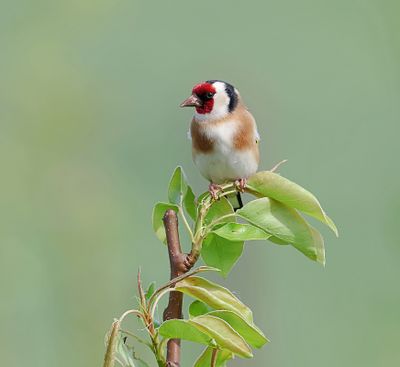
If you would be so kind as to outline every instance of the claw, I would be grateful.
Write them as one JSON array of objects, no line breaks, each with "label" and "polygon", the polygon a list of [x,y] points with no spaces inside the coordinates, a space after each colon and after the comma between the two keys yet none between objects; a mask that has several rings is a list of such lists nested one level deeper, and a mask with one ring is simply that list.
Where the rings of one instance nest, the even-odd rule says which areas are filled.
[{"label": "claw", "polygon": [[210,194],[214,200],[218,200],[218,191],[222,190],[221,189],[221,186],[211,182],[209,185],[209,190]]},{"label": "claw", "polygon": [[241,178],[236,180],[235,179],[235,184],[237,188],[238,188],[240,192],[244,192],[247,184],[247,178]]}]

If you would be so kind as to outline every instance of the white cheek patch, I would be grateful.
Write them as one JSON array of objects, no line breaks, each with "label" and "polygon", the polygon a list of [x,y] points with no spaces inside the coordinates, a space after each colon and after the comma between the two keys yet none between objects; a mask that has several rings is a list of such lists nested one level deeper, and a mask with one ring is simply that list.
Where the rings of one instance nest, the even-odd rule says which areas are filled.
[{"label": "white cheek patch", "polygon": [[212,119],[217,119],[222,118],[228,114],[228,107],[230,99],[225,90],[225,84],[221,82],[215,82],[213,85],[216,91],[216,93],[213,98],[214,98],[214,103],[213,108],[211,112],[207,114],[200,114],[195,111],[195,116],[196,120],[201,121]]},{"label": "white cheek patch", "polygon": [[214,104],[213,111],[220,111],[226,113],[228,112],[228,107],[230,99],[225,90],[225,84],[220,82],[215,82],[213,85],[216,90],[216,94],[214,96]]}]

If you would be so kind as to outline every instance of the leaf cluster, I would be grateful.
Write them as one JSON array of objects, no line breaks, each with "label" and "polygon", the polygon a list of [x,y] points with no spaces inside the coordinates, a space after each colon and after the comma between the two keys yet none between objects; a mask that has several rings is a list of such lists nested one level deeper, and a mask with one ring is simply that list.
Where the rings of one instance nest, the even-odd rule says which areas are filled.
[{"label": "leaf cluster", "polygon": [[[189,235],[191,242],[190,256],[195,262],[200,256],[207,266],[202,266],[174,279],[156,290],[153,282],[145,292],[138,276],[139,309],[128,311],[114,322],[108,340],[104,367],[112,367],[116,361],[124,367],[147,366],[126,343],[126,337],[120,326],[124,318],[130,314],[135,314],[143,323],[150,338],[147,342],[130,332],[129,337],[148,346],[154,354],[159,366],[166,366],[165,345],[169,339],[183,339],[204,345],[205,349],[195,362],[194,367],[216,366],[221,367],[234,357],[249,358],[253,356],[252,348],[260,348],[269,341],[260,329],[254,324],[252,311],[229,290],[196,274],[205,271],[217,271],[226,277],[243,252],[245,241],[261,241],[279,245],[290,245],[312,260],[325,265],[324,241],[321,235],[306,219],[302,214],[313,217],[325,224],[337,235],[337,230],[333,222],[326,214],[315,196],[297,184],[271,171],[265,171],[257,173],[249,179],[245,191],[256,197],[235,213],[228,199],[239,191],[234,182],[222,185],[215,200],[207,191],[196,198],[181,167],[177,167],[173,174],[168,187],[168,201],[156,203],[153,212],[153,228],[157,237],[165,244],[166,240],[163,217],[167,210],[172,209],[179,215]],[[189,319],[172,319],[159,324],[154,320],[154,311],[161,297],[172,290],[180,292],[195,299],[188,308]]]},{"label": "leaf cluster", "polygon": [[237,190],[234,183],[229,183],[221,186],[218,200],[214,200],[208,192],[202,194],[196,199],[181,167],[177,167],[170,181],[168,192],[169,202],[160,202],[155,205],[153,212],[153,228],[160,241],[165,242],[165,231],[163,226],[162,217],[167,209],[173,209],[179,214],[191,238],[193,250],[196,255],[200,255],[206,264],[220,269],[222,274],[226,276],[242,254],[245,241],[268,241],[273,244],[292,246],[309,258],[324,265],[325,261],[324,241],[321,235],[301,214],[311,216],[325,224],[337,235],[337,229],[333,222],[327,215],[314,195],[299,185],[272,171],[263,171],[257,173],[249,179],[245,191],[256,198],[235,212],[227,197],[236,194]]}]

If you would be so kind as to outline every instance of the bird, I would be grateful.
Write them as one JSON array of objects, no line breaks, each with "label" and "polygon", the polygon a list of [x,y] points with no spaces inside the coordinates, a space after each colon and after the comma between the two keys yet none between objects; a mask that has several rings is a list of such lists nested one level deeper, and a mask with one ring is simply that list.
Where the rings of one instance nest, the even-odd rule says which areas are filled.
[{"label": "bird", "polygon": [[[230,83],[220,80],[208,80],[197,84],[192,89],[191,95],[181,103],[179,107],[194,107],[194,113],[188,134],[192,142],[192,158],[203,177],[209,181],[209,192],[214,199],[218,199],[218,192],[224,183],[233,182],[242,193],[246,187],[247,179],[257,171],[259,163],[259,144],[260,138],[255,119],[245,105],[238,90]],[[235,210],[243,206],[239,191],[236,202],[230,200]]]}]

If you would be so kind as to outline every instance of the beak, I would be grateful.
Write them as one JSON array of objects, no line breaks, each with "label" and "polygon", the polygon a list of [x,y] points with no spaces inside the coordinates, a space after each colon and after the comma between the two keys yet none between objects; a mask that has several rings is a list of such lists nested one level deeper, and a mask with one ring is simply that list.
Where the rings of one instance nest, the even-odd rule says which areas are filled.
[{"label": "beak", "polygon": [[192,95],[189,97],[180,104],[180,107],[201,107],[202,105],[202,103],[200,99],[195,95]]}]

